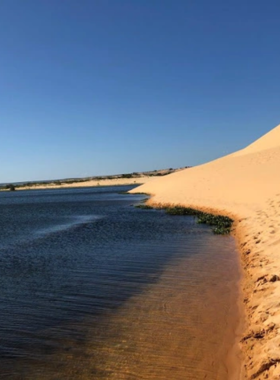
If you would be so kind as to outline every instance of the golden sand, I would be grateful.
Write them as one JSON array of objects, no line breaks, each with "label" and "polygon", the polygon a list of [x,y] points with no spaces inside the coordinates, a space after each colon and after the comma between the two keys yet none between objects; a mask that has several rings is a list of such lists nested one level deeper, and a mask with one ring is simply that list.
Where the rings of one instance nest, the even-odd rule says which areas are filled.
[{"label": "golden sand", "polygon": [[242,261],[245,269],[244,292],[244,303],[246,312],[247,326],[244,336],[240,343],[242,348],[245,372],[244,377],[250,379],[280,379],[280,240],[279,236],[280,228],[280,125],[244,149],[229,155],[202,165],[155,179],[131,191],[148,193],[153,196],[148,202],[155,205],[166,204],[188,206],[221,214],[232,216],[235,220],[233,232],[237,239],[242,256]]}]

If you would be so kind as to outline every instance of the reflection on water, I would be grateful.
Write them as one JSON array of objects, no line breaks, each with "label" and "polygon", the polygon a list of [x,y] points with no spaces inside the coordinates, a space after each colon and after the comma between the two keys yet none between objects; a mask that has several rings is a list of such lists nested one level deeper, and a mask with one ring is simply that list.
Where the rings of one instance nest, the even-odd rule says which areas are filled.
[{"label": "reflection on water", "polygon": [[72,218],[66,218],[70,220],[64,221],[63,222],[56,225],[51,226],[35,231],[35,235],[40,236],[47,235],[61,231],[70,229],[78,226],[84,224],[91,222],[100,218],[101,218],[101,216],[93,215],[79,215]]},{"label": "reflection on water", "polygon": [[139,379],[216,379],[223,380],[227,378],[226,358],[233,341],[237,317],[235,304],[237,295],[238,265],[232,237],[215,236],[204,226],[196,225],[191,217],[171,217],[159,211],[134,209],[131,205],[143,197],[117,194],[116,190],[107,188],[37,192],[33,191],[19,194],[0,197],[0,206],[3,211],[0,217],[0,227],[6,229],[1,242],[0,259],[0,286],[1,292],[0,315],[0,370],[1,378],[18,379],[106,379],[122,380]]}]

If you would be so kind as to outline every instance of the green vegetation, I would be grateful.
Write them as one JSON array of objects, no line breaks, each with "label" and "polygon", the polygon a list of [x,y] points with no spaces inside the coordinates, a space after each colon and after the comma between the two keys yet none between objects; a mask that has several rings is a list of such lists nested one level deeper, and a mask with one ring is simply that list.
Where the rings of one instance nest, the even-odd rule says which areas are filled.
[{"label": "green vegetation", "polygon": [[152,209],[154,208],[146,204],[139,204],[135,206],[136,208],[145,209]]},{"label": "green vegetation", "polygon": [[184,215],[193,216],[197,216],[201,214],[201,212],[192,208],[186,207],[177,206],[173,207],[169,207],[165,208],[166,213],[170,215]]},{"label": "green vegetation", "polygon": [[9,184],[5,186],[4,189],[10,191],[15,191],[15,186],[13,184]]},{"label": "green vegetation", "polygon": [[209,214],[210,213],[202,213],[202,214],[198,216],[197,223],[207,224],[214,227],[213,229],[212,229],[215,234],[229,234],[232,226],[233,220],[226,216]]},{"label": "green vegetation", "polygon": [[133,195],[145,195],[149,196],[150,195],[144,192],[134,192]]},{"label": "green vegetation", "polygon": [[230,234],[231,228],[233,221],[232,219],[226,216],[220,215],[215,215],[208,213],[203,212],[192,208],[177,206],[173,207],[168,207],[164,210],[170,215],[184,215],[193,216],[197,218],[197,223],[202,224],[207,224],[210,226],[215,227],[211,230],[216,234]]},{"label": "green vegetation", "polygon": [[[206,224],[212,227],[213,234],[222,234],[222,235],[230,233],[233,220],[227,216],[219,215],[215,215],[197,210],[192,208],[179,206],[172,207],[168,207],[164,208],[165,212],[170,215],[175,216],[195,216],[197,224]],[[136,206],[137,208],[146,209],[151,209],[152,207],[145,204],[141,204]]]},{"label": "green vegetation", "polygon": [[0,187],[0,191],[15,191],[16,189],[15,185],[13,184],[6,184],[8,185],[3,185]]}]

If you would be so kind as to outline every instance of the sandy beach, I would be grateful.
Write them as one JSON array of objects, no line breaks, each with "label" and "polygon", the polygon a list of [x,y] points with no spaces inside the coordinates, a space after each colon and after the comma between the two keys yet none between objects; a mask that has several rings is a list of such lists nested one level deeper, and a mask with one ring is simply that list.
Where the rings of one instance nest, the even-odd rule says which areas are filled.
[{"label": "sandy beach", "polygon": [[141,192],[153,195],[148,203],[155,206],[170,205],[182,205],[229,216],[234,219],[233,234],[236,238],[241,254],[241,260],[245,275],[242,284],[242,296],[246,317],[246,328],[240,342],[245,379],[268,379],[275,380],[280,378],[280,256],[280,240],[278,235],[280,230],[280,125],[244,149],[205,164],[155,179],[131,191],[132,193]]},{"label": "sandy beach", "polygon": [[[119,174],[99,176],[92,177],[78,178],[71,178],[51,180],[41,181],[33,181],[18,183],[3,184],[0,187],[0,191],[23,190],[35,190],[50,189],[73,188],[87,187],[110,186],[115,186],[138,185],[144,184],[157,177],[165,176],[166,175],[183,170],[184,168],[169,168],[170,169],[164,169],[142,172],[136,172],[124,174]],[[184,167],[189,168],[188,166]]]},{"label": "sandy beach", "polygon": [[109,186],[133,185],[138,184],[144,184],[155,178],[148,176],[142,176],[144,177],[126,178],[103,179],[99,180],[92,180],[80,182],[67,183],[57,184],[53,183],[47,184],[41,184],[43,185],[38,184],[31,186],[21,186],[17,187],[17,190],[29,190],[52,189],[69,188],[86,187]]}]

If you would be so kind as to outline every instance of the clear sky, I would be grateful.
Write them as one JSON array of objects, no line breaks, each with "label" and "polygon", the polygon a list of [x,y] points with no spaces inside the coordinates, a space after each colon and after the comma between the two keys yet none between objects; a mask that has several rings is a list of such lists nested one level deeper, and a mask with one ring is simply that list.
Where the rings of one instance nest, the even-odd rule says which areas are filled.
[{"label": "clear sky", "polygon": [[0,0],[0,133],[1,138],[0,161],[0,182],[22,181],[123,173],[200,164],[244,147],[280,123],[280,41],[280,0],[195,0]]}]

